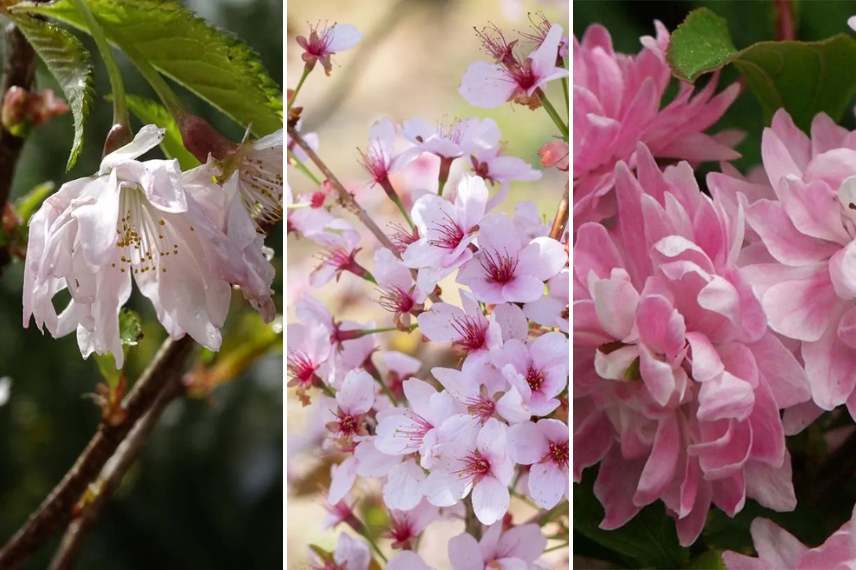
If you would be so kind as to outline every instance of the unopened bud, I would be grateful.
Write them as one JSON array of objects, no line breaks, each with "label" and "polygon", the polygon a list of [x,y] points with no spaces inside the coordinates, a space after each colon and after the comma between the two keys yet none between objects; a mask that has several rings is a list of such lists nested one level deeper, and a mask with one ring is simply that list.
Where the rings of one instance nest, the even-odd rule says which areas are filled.
[{"label": "unopened bud", "polygon": [[11,86],[4,96],[2,107],[2,126],[9,132],[17,136],[22,136],[26,129],[27,123],[28,92],[20,86]]},{"label": "unopened bud", "polygon": [[103,156],[109,154],[127,144],[132,140],[131,132],[127,126],[120,124],[114,124],[106,136],[103,148]]},{"label": "unopened bud", "polygon": [[205,120],[195,115],[187,114],[179,119],[179,127],[184,145],[200,162],[205,163],[210,155],[219,160],[223,160],[227,158],[236,150],[238,145],[221,134]]}]

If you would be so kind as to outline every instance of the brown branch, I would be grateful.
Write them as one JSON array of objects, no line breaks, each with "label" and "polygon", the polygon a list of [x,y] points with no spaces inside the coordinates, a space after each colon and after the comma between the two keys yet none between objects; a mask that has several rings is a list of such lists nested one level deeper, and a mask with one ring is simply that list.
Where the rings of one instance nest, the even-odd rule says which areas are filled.
[{"label": "brown branch", "polygon": [[352,194],[348,192],[332,171],[306,142],[294,126],[288,125],[287,131],[292,140],[301,148],[337,191],[339,203],[357,217],[377,239],[381,244],[400,258],[400,253],[381,229],[361,206],[357,203]]},{"label": "brown branch", "polygon": [[59,548],[50,565],[50,570],[67,570],[71,568],[86,534],[93,526],[106,503],[118,487],[127,471],[141,451],[149,434],[167,405],[184,392],[180,374],[173,374],[163,386],[151,407],[134,426],[116,450],[114,454],[104,466],[98,478],[90,487],[95,497],[83,507],[80,514],[71,521],[64,534]]},{"label": "brown branch", "polygon": [[180,377],[185,362],[195,345],[189,336],[176,341],[166,340],[146,370],[137,381],[124,403],[126,417],[119,425],[112,425],[102,422],[97,431],[73,466],[37,509],[0,551],[0,568],[10,569],[15,567],[52,536],[54,532],[71,520],[75,506],[92,480],[96,477],[136,423],[154,404],[163,387]]},{"label": "brown branch", "polygon": [[[10,88],[17,86],[29,91],[32,85],[35,71],[35,52],[23,35],[14,24],[9,23],[4,30],[5,48],[5,59],[3,65],[3,82],[0,94],[0,103]],[[4,211],[8,199],[10,195],[16,167],[25,139],[11,133],[0,124],[0,214]],[[0,249],[0,271],[10,260],[10,253],[4,249]]]},{"label": "brown branch", "polygon": [[567,186],[562,199],[560,202],[552,223],[549,235],[552,239],[560,240],[564,232],[569,216],[569,191]]}]

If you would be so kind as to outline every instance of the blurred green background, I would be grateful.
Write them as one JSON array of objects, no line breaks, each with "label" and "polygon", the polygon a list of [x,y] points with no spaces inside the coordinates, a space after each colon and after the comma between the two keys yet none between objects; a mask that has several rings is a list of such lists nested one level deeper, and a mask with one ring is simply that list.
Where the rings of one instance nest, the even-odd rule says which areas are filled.
[{"label": "blurred green background", "polygon": [[[731,549],[752,554],[752,544],[749,529],[752,520],[759,516],[772,519],[810,546],[817,546],[850,517],[856,497],[856,482],[848,480],[835,487],[835,492],[816,493],[819,465],[853,428],[847,412],[840,409],[827,414],[799,435],[787,439],[793,461],[794,483],[799,505],[794,513],[775,513],[748,499],[745,508],[732,520],[717,509],[712,509],[701,537],[690,549],[681,549],[676,540],[672,519],[667,519],[661,502],[647,507],[629,524],[618,531],[606,532],[596,528],[604,513],[591,492],[595,469],[587,469],[581,484],[574,484],[574,546],[575,568],[619,568],[634,567],[631,561],[643,557],[656,562],[648,565],[654,567],[720,568],[709,551]],[[706,6],[727,20],[735,46],[739,49],[759,41],[776,39],[776,12],[772,0],[645,1],[574,0],[573,34],[579,39],[590,24],[600,23],[610,31],[616,51],[636,54],[640,49],[639,36],[655,34],[653,22],[659,19],[672,32],[692,9]],[[797,40],[820,40],[841,33],[850,33],[846,19],[856,13],[856,1],[796,0],[794,4]],[[759,164],[761,133],[765,125],[761,107],[752,94],[745,90],[712,131],[736,127],[746,132],[746,138],[737,148],[744,156],[734,163],[744,172]],[[695,170],[702,189],[705,173],[719,168],[717,164],[707,164]],[[738,76],[730,66],[723,74],[719,84],[724,88]],[[854,129],[854,113],[848,111],[839,123],[850,129]],[[853,67],[832,71],[836,73],[853,73]]]},{"label": "blurred green background", "polygon": [[[275,350],[265,355],[233,381],[216,389],[208,399],[184,399],[169,405],[143,453],[85,541],[77,568],[98,569],[279,568],[282,560],[282,354]],[[12,379],[10,400],[0,408],[0,541],[5,541],[60,479],[96,430],[100,410],[86,397],[101,380],[94,361],[81,359],[74,334],[58,340],[21,327],[22,262],[15,262],[0,277],[0,376]],[[13,199],[44,181],[61,182],[93,173],[98,167],[103,139],[112,119],[111,105],[102,99],[110,90],[103,66],[96,60],[97,98],[86,129],[87,141],[78,165],[69,173],[63,172],[73,131],[70,113],[32,131],[20,160],[13,190]],[[272,78],[282,85],[283,52],[282,7],[280,0],[191,0],[184,3],[211,23],[232,32],[258,51]],[[132,351],[127,371],[135,378],[164,337],[147,301],[135,292],[131,304],[147,322],[143,343]],[[179,87],[175,87],[194,112],[205,117],[233,139],[240,140],[243,130]],[[119,55],[128,92],[156,98],[136,71]],[[276,251],[277,279],[273,287],[282,297],[282,233],[280,228],[267,241]],[[236,293],[224,338],[249,306]],[[31,560],[24,568],[45,568],[57,540]],[[38,88],[51,87],[61,94],[42,65],[37,76]],[[83,40],[96,53],[88,36]]]}]

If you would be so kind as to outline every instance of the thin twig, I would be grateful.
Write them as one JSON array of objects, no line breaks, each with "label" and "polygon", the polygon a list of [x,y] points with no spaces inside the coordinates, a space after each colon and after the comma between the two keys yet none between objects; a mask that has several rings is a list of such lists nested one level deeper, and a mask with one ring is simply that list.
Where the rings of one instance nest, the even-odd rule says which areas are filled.
[{"label": "thin twig", "polygon": [[295,127],[289,125],[287,129],[288,134],[297,146],[299,146],[337,191],[339,202],[343,207],[353,213],[363,223],[382,245],[391,251],[400,259],[400,254],[397,249],[386,235],[363,208],[358,204],[351,193],[347,191],[343,185],[329,168],[302,137]]},{"label": "thin twig", "polygon": [[549,236],[554,239],[558,240],[562,239],[569,216],[569,189],[566,187],[563,197],[559,204],[551,226]]},{"label": "thin twig", "polygon": [[[10,88],[17,86],[29,91],[32,86],[35,69],[35,54],[33,49],[15,25],[10,23],[4,30],[5,44],[5,57],[3,65],[3,82],[0,94],[0,104]],[[0,213],[2,213],[10,195],[16,167],[25,139],[11,133],[0,124]],[[9,252],[4,249],[0,249],[0,271],[11,259]]]},{"label": "thin twig", "polygon": [[184,364],[195,345],[188,335],[177,341],[166,340],[146,370],[137,381],[124,403],[126,414],[124,421],[117,425],[102,422],[87,446],[67,473],[20,529],[11,538],[0,551],[0,568],[7,569],[14,568],[53,535],[56,530],[68,523],[73,514],[74,508],[89,484],[99,473],[137,421],[152,407],[162,388],[181,374]]},{"label": "thin twig", "polygon": [[181,394],[183,386],[180,375],[172,375],[163,387],[151,407],[134,426],[110,459],[104,466],[99,477],[90,487],[94,494],[94,498],[83,506],[81,513],[71,521],[64,534],[59,548],[50,565],[50,570],[67,570],[71,568],[87,531],[91,529],[103,508],[120,484],[125,474],[141,451],[149,434],[167,405]]},{"label": "thin twig", "polygon": [[776,20],[777,30],[777,36],[780,41],[791,41],[796,39],[796,31],[794,17],[793,2],[790,0],[774,0],[774,4],[777,16]]}]

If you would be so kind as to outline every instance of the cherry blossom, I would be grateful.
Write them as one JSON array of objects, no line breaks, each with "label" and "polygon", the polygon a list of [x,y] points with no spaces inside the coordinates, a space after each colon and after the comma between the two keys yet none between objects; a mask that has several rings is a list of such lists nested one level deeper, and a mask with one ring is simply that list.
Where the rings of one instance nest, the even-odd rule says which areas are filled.
[{"label": "cherry blossom", "polygon": [[301,57],[306,64],[307,69],[311,69],[320,61],[327,75],[331,75],[332,67],[331,56],[354,47],[362,38],[362,34],[353,26],[349,24],[338,24],[328,25],[319,23],[311,27],[308,39],[304,36],[299,36],[295,39],[304,51]]},{"label": "cherry blossom", "polygon": [[478,542],[471,534],[463,533],[451,539],[448,548],[450,561],[454,570],[488,570],[494,568],[538,568],[534,564],[544,551],[547,541],[536,524],[519,525],[503,532],[503,523],[495,523],[490,526]]},{"label": "cherry blossom", "polygon": [[545,281],[556,275],[565,266],[567,257],[564,249],[558,241],[548,237],[538,237],[527,243],[518,235],[507,230],[512,226],[512,221],[506,214],[492,214],[483,220],[479,227],[478,245],[479,251],[465,263],[458,274],[457,281],[469,287],[478,300],[488,303],[519,302],[525,303],[537,300],[542,296]]},{"label": "cherry blossom", "polygon": [[417,506],[408,511],[392,510],[390,514],[391,523],[388,535],[393,542],[392,547],[398,549],[407,549],[411,548],[427,526],[439,518],[439,510],[423,499]]},{"label": "cherry blossom", "polygon": [[[40,329],[44,326],[56,338],[76,330],[79,347],[85,358],[93,352],[113,355],[117,367],[122,367],[123,355],[119,333],[119,311],[131,294],[132,276],[141,292],[153,303],[159,321],[174,339],[187,335],[212,350],[218,350],[230,297],[229,268],[220,266],[223,257],[214,246],[229,247],[230,242],[215,220],[206,217],[205,199],[216,201],[219,190],[209,186],[191,194],[183,185],[181,173],[176,160],[135,160],[159,144],[165,133],[150,124],[142,128],[131,143],[105,156],[97,175],[65,183],[58,192],[47,199],[31,220],[25,272],[23,319],[26,328],[32,315]],[[50,299],[66,288],[72,299],[58,316]]]},{"label": "cherry blossom", "polygon": [[329,558],[323,560],[317,551],[311,550],[310,570],[367,570],[371,559],[368,545],[363,541],[344,533],[340,533],[335,550]]},{"label": "cherry blossom", "polygon": [[567,364],[568,344],[567,339],[562,333],[552,332],[543,335],[530,342],[525,343],[517,339],[512,339],[504,343],[501,349],[491,355],[491,360],[513,387],[520,393],[524,405],[533,415],[545,416],[551,413],[560,404],[556,398],[564,389],[567,384],[568,369]]},{"label": "cherry blossom", "polygon": [[510,454],[513,461],[520,464],[531,465],[527,482],[529,494],[538,506],[547,509],[552,508],[568,495],[568,468],[570,457],[567,425],[560,421],[552,419],[541,419],[537,423],[525,422],[511,426],[508,434]]},{"label": "cherry blossom", "polygon": [[531,104],[534,93],[549,82],[568,75],[568,70],[557,66],[556,62],[563,33],[562,27],[554,23],[540,45],[524,60],[519,60],[514,53],[513,42],[507,43],[499,32],[493,37],[484,32],[483,39],[486,47],[497,63],[477,62],[471,65],[463,76],[459,92],[469,103],[477,107],[492,108],[512,100],[525,104]]}]

